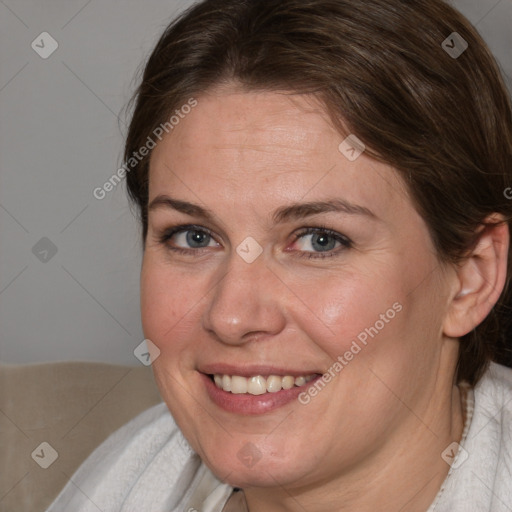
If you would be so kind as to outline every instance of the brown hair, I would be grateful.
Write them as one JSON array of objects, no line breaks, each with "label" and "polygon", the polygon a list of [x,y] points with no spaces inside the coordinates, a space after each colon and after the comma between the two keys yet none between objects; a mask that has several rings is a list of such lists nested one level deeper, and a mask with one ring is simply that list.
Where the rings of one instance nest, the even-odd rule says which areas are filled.
[{"label": "brown hair", "polygon": [[[141,83],[133,99],[135,105],[126,140],[124,156],[126,162],[151,138],[158,126],[168,122],[175,109],[216,85],[236,83],[249,90],[285,91],[294,94],[313,94],[322,102],[340,133],[353,133],[365,143],[367,155],[393,166],[406,184],[416,208],[427,224],[441,261],[459,263],[474,245],[476,232],[488,215],[494,212],[502,213],[508,223],[512,213],[512,202],[504,191],[512,185],[512,113],[511,102],[496,62],[474,27],[458,12],[440,0],[205,0],[187,10],[167,27],[146,64]],[[457,379],[476,383],[492,359],[507,365],[512,361],[505,322],[510,313],[510,272],[505,289],[491,314],[474,330],[461,338]],[[126,174],[129,195],[139,209],[144,246],[147,232],[149,153]],[[448,47],[455,46],[452,32],[457,32],[469,45],[459,57],[451,56],[441,44],[448,38]]]}]

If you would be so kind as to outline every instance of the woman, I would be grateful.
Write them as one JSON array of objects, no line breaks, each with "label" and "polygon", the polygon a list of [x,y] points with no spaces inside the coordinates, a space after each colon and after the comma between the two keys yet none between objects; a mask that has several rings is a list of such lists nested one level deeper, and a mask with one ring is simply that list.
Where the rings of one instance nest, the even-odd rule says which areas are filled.
[{"label": "woman", "polygon": [[506,191],[512,182],[512,118],[510,101],[493,57],[470,23],[442,1],[369,0],[205,0],[189,10],[167,28],[148,61],[140,85],[125,148],[128,191],[140,211],[144,252],[141,279],[141,318],[152,356],[155,377],[165,403],[150,409],[113,435],[88,458],[49,510],[157,511],[402,511],[512,511],[512,371],[503,364],[511,360],[505,337],[510,259],[508,226],[512,210]]}]

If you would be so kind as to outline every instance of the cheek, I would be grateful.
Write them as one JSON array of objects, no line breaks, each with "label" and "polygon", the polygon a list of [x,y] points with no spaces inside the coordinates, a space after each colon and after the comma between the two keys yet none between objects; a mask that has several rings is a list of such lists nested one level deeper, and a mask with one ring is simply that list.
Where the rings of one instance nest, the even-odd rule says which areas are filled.
[{"label": "cheek", "polygon": [[[374,276],[370,279],[364,279],[355,274],[349,274],[324,280],[313,287],[311,283],[295,287],[294,290],[299,298],[304,298],[307,308],[302,304],[300,308],[295,310],[294,319],[299,324],[299,328],[325,352],[333,359],[351,350],[358,351],[357,345],[352,344],[356,342],[362,348],[369,346],[371,342],[384,338],[383,333],[392,331],[392,324],[400,325],[403,307],[403,294],[399,287],[394,288],[388,283],[397,282],[389,276]],[[317,289],[316,293],[311,293],[310,289]]]},{"label": "cheek", "polygon": [[189,332],[194,320],[199,304],[204,293],[201,293],[201,283],[198,279],[170,269],[166,264],[159,263],[150,255],[145,255],[142,267],[141,278],[141,311],[142,323],[145,336],[158,346],[162,350],[167,350],[171,347],[176,347],[184,337],[184,333]]},{"label": "cheek", "polygon": [[159,271],[158,266],[151,263],[151,258],[145,255],[143,263],[141,275],[141,310],[142,322],[145,336],[157,344],[159,343],[159,331],[162,327],[162,323],[166,323],[164,312],[172,315],[172,294],[168,292],[171,290],[166,280]]}]

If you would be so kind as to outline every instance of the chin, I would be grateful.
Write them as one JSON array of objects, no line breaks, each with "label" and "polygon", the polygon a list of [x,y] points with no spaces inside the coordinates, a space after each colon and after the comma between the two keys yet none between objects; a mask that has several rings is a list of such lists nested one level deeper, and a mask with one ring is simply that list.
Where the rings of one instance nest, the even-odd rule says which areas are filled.
[{"label": "chin", "polygon": [[250,447],[228,454],[224,452],[221,456],[216,454],[207,458],[203,456],[203,461],[218,478],[229,485],[242,488],[260,487],[292,486],[300,482],[307,485],[305,479],[311,479],[311,471],[307,471],[307,467],[295,460],[282,460],[278,461],[272,460],[272,456],[260,454],[259,459],[257,452]]}]

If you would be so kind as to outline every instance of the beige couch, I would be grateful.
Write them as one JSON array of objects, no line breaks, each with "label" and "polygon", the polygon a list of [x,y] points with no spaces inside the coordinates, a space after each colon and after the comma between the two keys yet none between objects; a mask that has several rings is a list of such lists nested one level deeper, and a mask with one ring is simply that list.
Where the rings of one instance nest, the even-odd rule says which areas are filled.
[{"label": "beige couch", "polygon": [[65,362],[28,365],[12,365],[0,364],[0,512],[37,512],[45,510],[81,463],[108,435],[141,412],[162,401],[155,383],[151,368],[142,366],[124,366],[84,362]]}]

